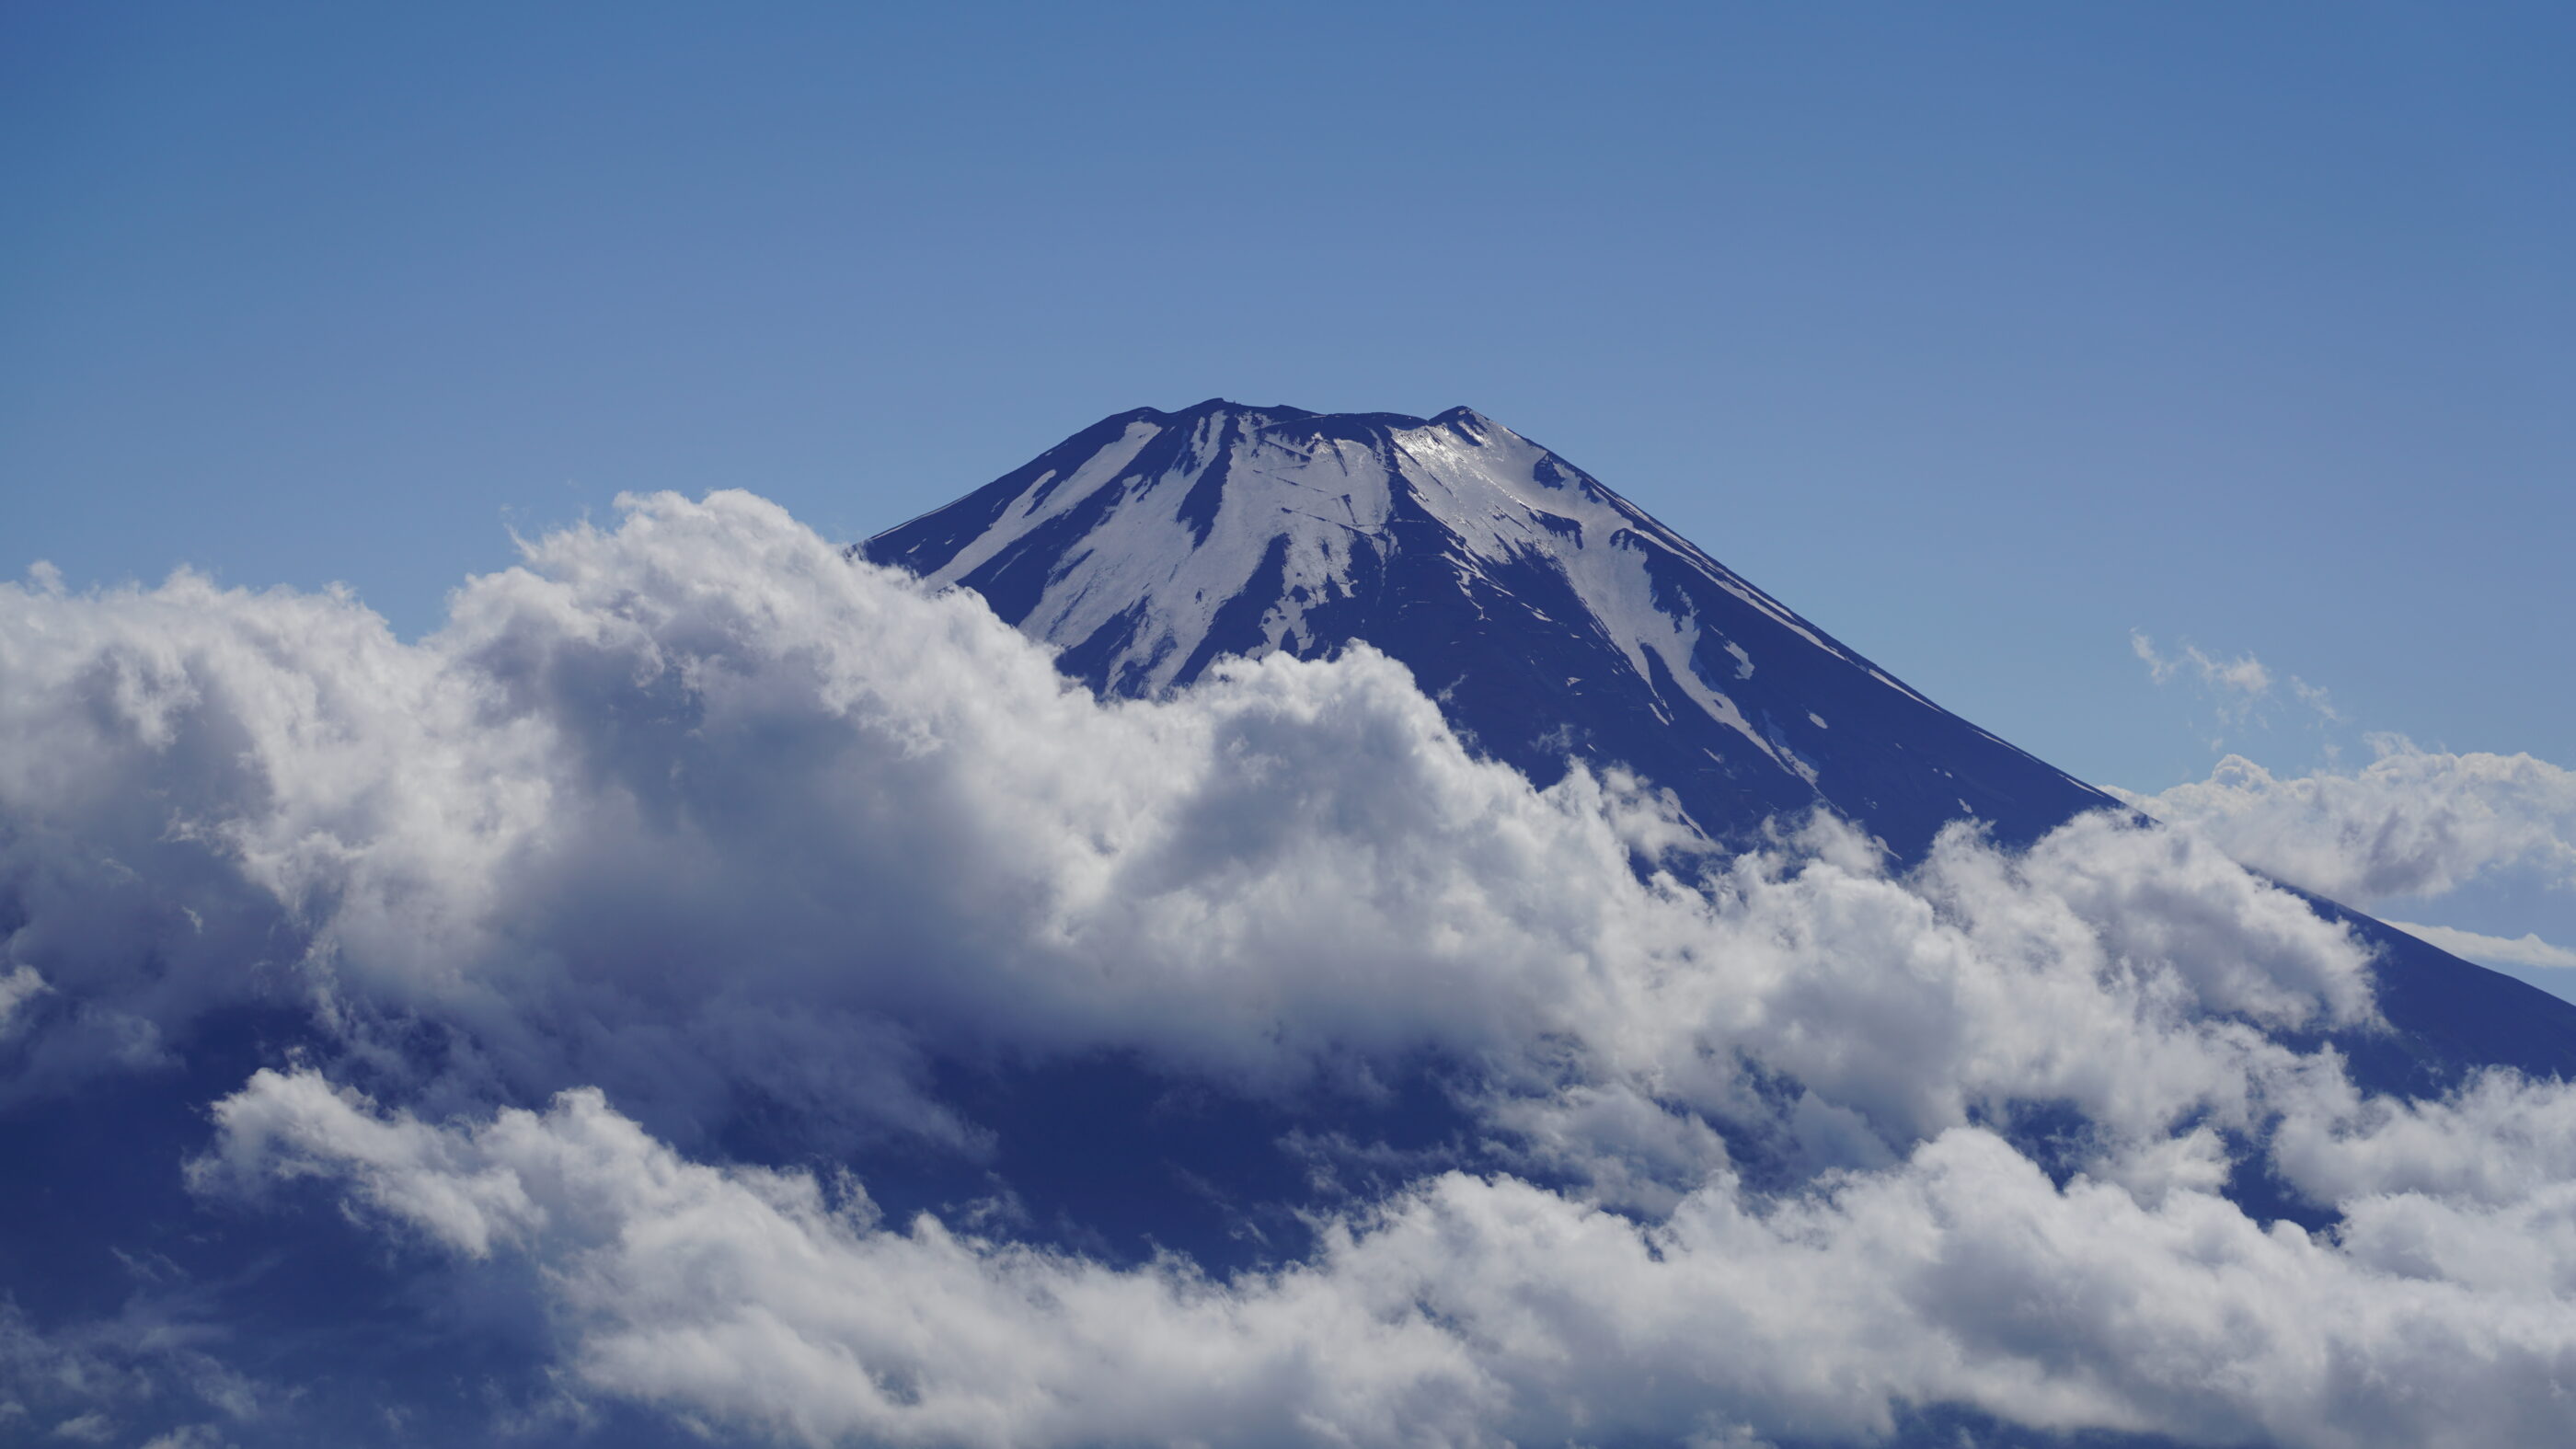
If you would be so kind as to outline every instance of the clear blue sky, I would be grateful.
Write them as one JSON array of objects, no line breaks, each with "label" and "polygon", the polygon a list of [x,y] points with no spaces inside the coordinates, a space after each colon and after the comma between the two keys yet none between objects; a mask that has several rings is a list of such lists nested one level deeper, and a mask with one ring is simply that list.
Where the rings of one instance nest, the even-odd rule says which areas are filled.
[{"label": "clear blue sky", "polygon": [[[2207,772],[2212,720],[2187,689],[2149,684],[2128,632],[2259,658],[2331,691],[2346,726],[2575,763],[2576,9],[2435,4],[1810,6],[1736,5],[152,6],[23,2],[0,9],[0,573],[49,558],[78,583],[156,577],[183,560],[241,584],[349,582],[408,633],[432,626],[448,585],[512,557],[508,534],[606,508],[619,489],[753,487],[835,537],[861,537],[968,489],[1108,411],[1205,398],[1425,413],[1465,402],[1560,450],[1946,704],[2084,776],[2150,790]],[[2229,740],[2282,771],[2312,767],[2319,733],[2288,709]]]}]

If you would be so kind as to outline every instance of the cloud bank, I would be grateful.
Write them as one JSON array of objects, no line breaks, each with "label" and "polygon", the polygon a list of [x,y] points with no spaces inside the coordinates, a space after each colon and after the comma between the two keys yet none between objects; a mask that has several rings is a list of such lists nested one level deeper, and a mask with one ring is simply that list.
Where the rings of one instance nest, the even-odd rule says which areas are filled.
[{"label": "cloud bank", "polygon": [[1819,821],[1764,854],[1709,860],[1651,791],[1578,773],[1547,792],[1466,754],[1400,668],[1377,656],[1242,666],[1177,700],[1101,707],[968,595],[935,596],[841,555],[756,498],[644,499],[615,533],[576,528],[534,544],[528,566],[469,583],[441,635],[406,646],[345,597],[219,591],[197,578],[85,598],[9,590],[0,694],[0,877],[25,924],[8,941],[34,1031],[24,1077],[151,1063],[192,1017],[243,991],[311,1000],[360,1051],[426,1025],[450,1034],[445,1077],[528,1095],[596,1083],[683,1136],[756,1099],[953,1140],[967,1132],[916,1091],[921,1056],[1129,1050],[1255,1091],[1348,1078],[1429,1049],[1513,1083],[1571,1076],[1750,1113],[1747,1060],[1806,1085],[1892,1150],[2014,1099],[2066,1099],[2128,1132],[2244,1100],[2241,1063],[2276,1053],[2257,1029],[2368,1019],[2367,967],[2349,939],[2192,840],[2087,820],[2020,858],[1957,831],[1903,881],[1846,827]]},{"label": "cloud bank", "polygon": [[2281,779],[2241,756],[2227,756],[2207,781],[2180,785],[2156,795],[2128,797],[2160,819],[2207,834],[2232,856],[2272,875],[2328,896],[2364,905],[2389,898],[2439,895],[2487,872],[2518,869],[2540,872],[2556,884],[2576,886],[2576,772],[2529,756],[2426,751],[2399,737],[2377,736],[2372,741],[2378,757],[2358,771]]},{"label": "cloud bank", "polygon": [[[225,1095],[192,1179],[206,1200],[292,1213],[281,1179],[318,1181],[372,1223],[480,1273],[524,1275],[585,1392],[807,1443],[1524,1442],[1618,1436],[1871,1439],[1916,1406],[1957,1402],[2021,1424],[2308,1444],[2506,1443],[2554,1412],[2576,1319],[2534,1285],[2565,1278],[2558,1212],[2576,1164],[2559,1089],[2491,1078],[2444,1102],[2403,1106],[2361,1096],[2314,1032],[2375,1029],[2369,960],[2350,935],[2231,861],[2208,835],[2085,817],[2016,854],[1955,826],[1910,873],[1837,821],[1780,822],[1770,850],[1715,856],[1644,781],[1576,772],[1546,791],[1465,752],[1402,670],[1377,655],[1237,665],[1171,700],[1100,705],[976,601],[853,562],[755,497],[632,499],[622,524],[539,539],[522,567],[466,583],[439,634],[406,644],[346,596],[224,590],[187,574],[149,591],[0,590],[0,1111],[171,1067],[209,1018],[242,1004],[295,1007],[316,1025],[312,1059]],[[1481,1138],[1379,1201],[1313,1206],[1322,1244],[1308,1260],[1219,1280],[1176,1258],[1126,1268],[928,1221],[881,1222],[858,1180],[722,1161],[721,1128],[749,1113],[794,1123],[807,1156],[983,1151],[992,1130],[939,1095],[932,1062],[1073,1060],[1105,1051],[1233,1092],[1296,1103],[1364,1098],[1428,1062]],[[2341,1222],[2323,1237],[2249,1218],[2222,1191],[2250,1171]]]},{"label": "cloud bank", "polygon": [[[1842,1174],[1813,1194],[1761,1202],[1722,1171],[1647,1224],[1506,1178],[1442,1173],[1331,1229],[1311,1262],[1215,1283],[1176,1260],[1131,1270],[952,1233],[930,1217],[890,1227],[850,1188],[833,1195],[807,1175],[689,1163],[583,1089],[544,1110],[443,1127],[385,1113],[309,1074],[263,1073],[219,1108],[223,1146],[197,1172],[254,1186],[275,1174],[330,1176],[373,1218],[473,1259],[512,1255],[540,1273],[584,1383],[795,1441],[1038,1446],[1120,1442],[1334,1444],[1573,1442],[1638,1433],[1743,1443],[1771,1433],[1868,1440],[1891,1432],[1904,1403],[1962,1403],[2035,1428],[2156,1430],[2194,1442],[2420,1446],[2543,1442],[2564,1427],[2560,1387],[2576,1369],[2575,1238],[2576,1096],[2496,1078],[2450,1103],[2297,1114],[2282,1153],[2288,1170],[2346,1202],[2347,1223],[2331,1238],[2253,1222],[2224,1198],[2181,1180],[2146,1194],[2080,1177],[2061,1187],[1990,1131],[1951,1128],[1882,1170]],[[2207,1159],[2205,1133],[2173,1144]]]}]

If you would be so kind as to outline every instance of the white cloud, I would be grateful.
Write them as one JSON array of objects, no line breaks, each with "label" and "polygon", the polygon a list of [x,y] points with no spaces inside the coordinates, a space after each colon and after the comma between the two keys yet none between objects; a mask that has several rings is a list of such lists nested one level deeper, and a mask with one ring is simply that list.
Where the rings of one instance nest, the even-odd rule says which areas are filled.
[{"label": "white cloud", "polygon": [[[1886,1431],[1903,1403],[1961,1402],[2030,1426],[2165,1432],[2193,1442],[2421,1446],[2546,1442],[2564,1423],[2559,1385],[2576,1369],[2576,1233],[2569,1232],[2576,1096],[2497,1078],[2451,1102],[2413,1109],[2319,1098],[2325,1117],[2290,1143],[2288,1171],[2351,1196],[2340,1241],[2257,1224],[2207,1189],[2182,1183],[2148,1194],[2081,1178],[2059,1188],[1991,1132],[1954,1127],[1884,1169],[1842,1175],[1791,1199],[1756,1201],[1721,1173],[1645,1225],[1509,1179],[1443,1174],[1332,1228],[1313,1262],[1217,1283],[1172,1260],[1130,1270],[954,1234],[927,1217],[897,1228],[803,1175],[689,1163],[583,1090],[548,1108],[443,1128],[384,1113],[312,1075],[263,1073],[220,1107],[224,1153],[202,1175],[252,1185],[274,1169],[336,1177],[368,1215],[472,1257],[497,1253],[537,1269],[579,1380],[599,1394],[642,1400],[795,1441],[1044,1446],[1116,1441],[1352,1444],[1529,1442],[1700,1433],[1865,1437]],[[2495,1178],[2491,1167],[2538,1143],[2549,1151]],[[2176,1145],[2214,1152],[2205,1129]]]},{"label": "white cloud", "polygon": [[2020,1099],[2063,1099],[2130,1136],[2194,1111],[2250,1112],[2249,1073],[2290,1069],[2251,1025],[2368,1019],[2367,969],[2347,937],[2188,838],[2081,821],[2019,859],[1955,831],[1913,879],[1890,879],[1869,844],[1825,821],[1693,884],[1637,877],[1631,861],[1692,843],[1654,795],[1579,772],[1547,792],[1466,755],[1402,670],[1377,655],[1245,665],[1171,702],[1099,706],[970,595],[927,596],[905,578],[852,564],[768,503],[724,495],[638,500],[618,530],[571,529],[531,545],[529,566],[468,583],[441,634],[407,646],[346,597],[217,590],[200,578],[82,597],[0,589],[0,807],[18,827],[0,846],[0,879],[27,921],[7,949],[69,999],[31,1048],[31,1072],[138,1059],[228,992],[303,993],[363,1048],[376,1021],[455,1032],[452,1060],[524,1093],[590,1080],[683,1140],[756,1094],[818,1125],[895,1126],[970,1145],[974,1132],[919,1094],[922,1053],[1134,1051],[1253,1089],[1348,1077],[1428,1046],[1492,1072],[1519,1099],[1571,1080],[1624,1085],[1721,1120],[1772,1116],[1747,1061],[1806,1086],[1799,1149],[1822,1155],[1905,1145]]},{"label": "white cloud", "polygon": [[2169,657],[2158,652],[2151,637],[2134,629],[2131,634],[2132,652],[2148,666],[2151,678],[2159,685],[2187,672],[2202,684],[2252,701],[2268,694],[2273,682],[2271,672],[2249,652],[2229,661],[2212,656],[2186,641],[2180,645],[2179,653]]},{"label": "white cloud", "polygon": [[1423,1318],[1341,1295],[1323,1274],[1291,1270],[1259,1294],[1239,1298],[1175,1261],[1123,1273],[1073,1258],[957,1237],[927,1218],[899,1230],[879,1224],[864,1199],[836,1201],[806,1175],[702,1166],[682,1160],[585,1090],[564,1094],[544,1116],[514,1110],[466,1129],[384,1118],[313,1076],[265,1073],[220,1106],[224,1157],[199,1166],[199,1178],[254,1182],[264,1165],[344,1175],[365,1207],[467,1255],[505,1247],[536,1259],[575,1339],[576,1369],[597,1389],[767,1426],[784,1437],[818,1444],[856,1435],[902,1443],[1261,1442],[1325,1423],[1374,1442],[1472,1425],[1500,1393],[1454,1341]]},{"label": "white cloud", "polygon": [[2330,692],[2322,687],[2312,685],[2294,675],[2290,681],[2293,692],[2298,699],[2317,713],[2326,724],[2343,723],[2344,716],[2333,705]]},{"label": "white cloud", "polygon": [[2390,924],[2448,952],[2470,960],[2537,967],[2576,968],[2576,951],[2547,942],[2532,932],[2518,938],[2497,937],[2449,927],[2390,920]]},{"label": "white cloud", "polygon": [[209,1353],[223,1335],[181,1300],[145,1295],[130,1299],[115,1317],[71,1321],[43,1331],[15,1301],[0,1297],[0,1436],[15,1442],[32,1428],[62,1442],[105,1442],[178,1416],[200,1419],[211,1412],[235,1422],[255,1421],[264,1411],[267,1390]]},{"label": "white cloud", "polygon": [[2318,746],[2329,763],[2339,757],[2342,746],[2324,728],[2344,722],[2328,691],[2295,675],[2280,677],[2249,652],[2230,659],[2212,655],[2185,640],[2171,656],[2160,651],[2150,636],[2133,628],[2130,639],[2133,654],[2147,666],[2151,681],[2161,686],[2182,678],[2211,710],[2209,747],[2215,752],[2226,748],[2225,732],[2251,726],[2271,729],[2278,699],[2275,684],[2286,684],[2288,697],[2315,716],[2311,723],[2319,729]]},{"label": "white cloud", "polygon": [[222,1432],[211,1423],[182,1426],[155,1436],[141,1445],[139,1449],[221,1449],[227,1442]]},{"label": "white cloud", "polygon": [[14,1028],[15,1019],[21,1007],[48,989],[41,975],[31,967],[22,965],[0,976],[0,1039],[8,1036]]},{"label": "white cloud", "polygon": [[[49,988],[7,1050],[21,1090],[163,1057],[200,1012],[248,996],[308,1002],[389,1109],[302,1074],[264,1074],[222,1105],[208,1192],[303,1174],[491,1273],[534,1269],[592,1389],[800,1439],[1039,1444],[1129,1439],[1349,1440],[1870,1434],[1901,1404],[1956,1399],[2038,1426],[2152,1427],[2206,1441],[2479,1443],[2537,1413],[2526,1376],[2576,1370],[2566,1322],[2453,1260],[2472,1216],[2511,1210],[2529,1253],[2557,1253],[2538,1207],[2395,1181],[2399,1121],[2270,1031],[2373,1023],[2367,961],[2353,940],[2195,834],[2088,816],[2016,854],[1954,826],[1910,875],[1834,820],[1784,824],[1773,849],[1716,859],[1638,782],[1576,773],[1549,791],[1466,754],[1401,670],[1378,655],[1240,666],[1172,700],[1100,706],[978,602],[849,562],[772,506],[740,494],[639,500],[621,527],[550,535],[522,567],[461,588],[446,630],[408,646],[346,597],[218,590],[199,578],[93,595],[0,587],[0,906],[17,922],[0,964]],[[1386,1067],[1439,1053],[1501,1159],[1581,1183],[1562,1196],[1510,1179],[1437,1174],[1338,1224],[1312,1262],[1220,1284],[1173,1260],[1132,1272],[920,1224],[892,1227],[806,1177],[690,1161],[728,1114],[759,1104],[831,1134],[901,1129],[972,1151],[979,1130],[927,1095],[926,1059],[1076,1055],[1106,1048],[1251,1092],[1371,1084]],[[2375,1257],[2249,1222],[2223,1199],[2223,1137],[2296,1120],[2283,1177],[2373,1223]],[[1986,1127],[2035,1106],[2082,1114],[2062,1190]],[[2471,1138],[2556,1109],[2463,1103]],[[1762,1199],[1734,1175],[1758,1150],[1787,1194]],[[2400,1219],[2435,1269],[2400,1273]],[[542,1114],[492,1109],[586,1083]],[[435,1073],[402,1045],[438,1033]]]},{"label": "white cloud", "polygon": [[2204,832],[2235,858],[2285,881],[2359,905],[2393,897],[2437,895],[2488,872],[2528,867],[2563,883],[2576,884],[2576,772],[2524,755],[2422,751],[2400,737],[2378,736],[2372,742],[2378,757],[2360,771],[2280,778],[2239,755],[2224,759],[2209,780],[2129,799],[2158,818]]}]

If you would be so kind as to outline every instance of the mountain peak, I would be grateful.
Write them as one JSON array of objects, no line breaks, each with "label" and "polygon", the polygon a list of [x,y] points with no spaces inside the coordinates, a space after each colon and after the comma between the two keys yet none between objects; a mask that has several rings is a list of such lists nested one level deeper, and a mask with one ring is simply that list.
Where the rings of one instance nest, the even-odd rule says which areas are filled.
[{"label": "mountain peak", "polygon": [[956,503],[868,541],[868,557],[981,593],[1003,619],[1057,648],[1060,667],[1105,694],[1144,696],[1188,685],[1225,655],[1328,655],[1361,640],[1406,664],[1472,744],[1546,784],[1575,760],[1631,767],[1669,789],[1712,836],[1749,835],[1770,817],[1826,802],[1911,854],[1951,817],[1977,815],[2008,836],[2029,836],[2108,798],[1932,705],[1556,454],[1464,406],[1428,419],[1395,413],[1321,413],[1212,399],[1174,414],[1142,409],[1109,418]]},{"label": "mountain peak", "polygon": [[1238,402],[1221,397],[1212,397],[1169,414],[1143,407],[1123,416],[1130,416],[1189,421],[1232,415],[1265,420],[1310,418],[1317,415],[1307,410],[1285,405],[1257,405]]},{"label": "mountain peak", "polygon": [[1322,413],[1283,404],[1250,404],[1219,397],[1212,397],[1171,412],[1142,407],[1117,416],[1118,420],[1139,419],[1177,425],[1238,417],[1250,428],[1286,427],[1298,431],[1311,430],[1319,435],[1360,436],[1371,430],[1383,432],[1411,431],[1454,425],[1481,432],[1498,426],[1471,407],[1456,406],[1429,417],[1391,412]]}]

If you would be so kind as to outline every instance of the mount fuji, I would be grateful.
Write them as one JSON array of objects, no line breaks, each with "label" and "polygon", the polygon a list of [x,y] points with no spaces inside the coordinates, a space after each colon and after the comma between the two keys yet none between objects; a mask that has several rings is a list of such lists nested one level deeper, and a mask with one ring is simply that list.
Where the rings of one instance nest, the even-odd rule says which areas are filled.
[{"label": "mount fuji", "polygon": [[154,591],[0,587],[0,1443],[545,1445],[1746,1444],[2026,1449],[2559,1443],[2576,1356],[2563,1228],[2576,1179],[2576,1007],[2324,899],[2289,900],[2191,837],[1942,709],[1557,455],[1479,414],[1329,414],[1215,402],[1112,416],[960,501],[848,549],[748,493],[638,498],[617,528],[569,527],[459,590],[444,632],[406,644],[351,595],[224,589],[187,574]]},{"label": "mount fuji", "polygon": [[[866,558],[981,595],[1002,619],[1056,650],[1060,669],[1105,696],[1146,697],[1188,686],[1225,656],[1328,656],[1362,642],[1404,664],[1469,746],[1548,785],[1574,764],[1630,770],[1664,791],[1720,846],[1756,843],[1768,825],[1822,807],[1868,830],[1900,866],[1918,860],[1946,823],[1968,818],[2006,845],[2026,844],[2084,811],[2121,807],[2115,798],[1932,703],[1554,452],[1463,406],[1428,418],[1386,413],[1328,414],[1212,399],[1175,413],[1142,408],[1108,417],[982,488],[857,546]],[[2406,1096],[2441,1091],[2485,1063],[2576,1080],[2576,1006],[2453,956],[2336,902],[2309,898],[2373,949],[2384,1029],[2335,1035],[2359,1080]]]},{"label": "mount fuji", "polygon": [[1969,815],[2020,841],[2112,798],[1937,707],[1552,452],[1463,407],[1431,419],[1246,407],[1214,400],[1175,414],[1142,409],[1107,419],[966,498],[868,542],[868,557],[980,593],[1005,620],[1061,650],[1061,668],[1108,695],[1141,696],[1188,685],[1224,655],[1328,655],[1361,640],[1406,665],[1472,744],[1546,785],[1572,763],[1626,766],[1672,792],[1702,831],[1735,839],[1766,818],[1825,804],[1913,856],[1947,820]]}]

